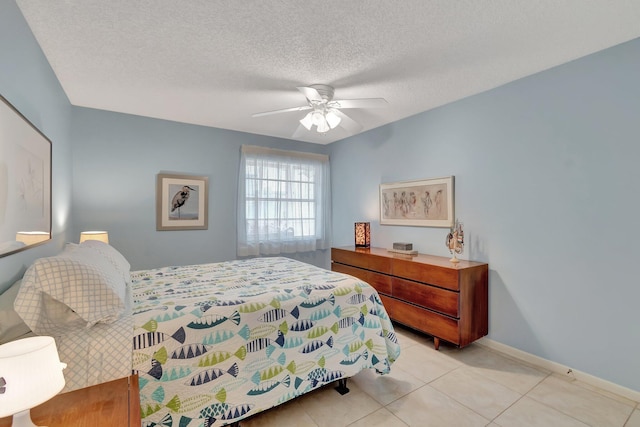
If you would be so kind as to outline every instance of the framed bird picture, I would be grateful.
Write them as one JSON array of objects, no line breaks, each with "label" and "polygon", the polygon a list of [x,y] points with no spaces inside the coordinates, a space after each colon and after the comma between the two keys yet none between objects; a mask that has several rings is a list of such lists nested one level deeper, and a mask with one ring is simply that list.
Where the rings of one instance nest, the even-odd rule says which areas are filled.
[{"label": "framed bird picture", "polygon": [[158,231],[179,230],[206,230],[208,226],[208,177],[159,173],[157,177],[156,194],[156,222]]}]

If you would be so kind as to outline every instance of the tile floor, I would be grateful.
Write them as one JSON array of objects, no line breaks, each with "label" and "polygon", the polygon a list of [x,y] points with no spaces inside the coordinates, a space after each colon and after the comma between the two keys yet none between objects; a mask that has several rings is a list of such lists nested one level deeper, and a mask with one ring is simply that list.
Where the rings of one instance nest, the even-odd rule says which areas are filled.
[{"label": "tile floor", "polygon": [[397,325],[396,330],[403,352],[389,375],[381,376],[370,370],[362,372],[348,380],[349,393],[341,397],[330,385],[241,422],[241,427],[271,426],[284,427],[349,427],[464,426],[487,426],[491,427],[524,426],[560,427],[564,426],[623,427],[640,427],[640,404],[595,388],[589,385],[542,370],[475,344],[460,350],[442,343],[439,351],[434,350],[432,339]]}]

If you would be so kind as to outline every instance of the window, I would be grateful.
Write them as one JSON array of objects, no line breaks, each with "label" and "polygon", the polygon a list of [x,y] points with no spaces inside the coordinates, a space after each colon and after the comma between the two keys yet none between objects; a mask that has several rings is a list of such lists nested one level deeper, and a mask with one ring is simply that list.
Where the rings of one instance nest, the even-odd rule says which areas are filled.
[{"label": "window", "polygon": [[319,249],[327,249],[330,245],[330,173],[328,156],[316,154],[278,150],[263,147],[243,146],[241,154],[238,201],[238,256],[269,255],[313,251]]}]

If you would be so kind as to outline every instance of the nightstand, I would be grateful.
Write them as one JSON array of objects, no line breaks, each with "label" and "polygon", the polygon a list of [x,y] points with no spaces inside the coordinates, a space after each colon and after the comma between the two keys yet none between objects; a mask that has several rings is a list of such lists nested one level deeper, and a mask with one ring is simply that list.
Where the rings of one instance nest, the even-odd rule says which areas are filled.
[{"label": "nightstand", "polygon": [[[140,404],[137,374],[127,378],[124,378],[65,393],[59,394],[43,404],[31,409],[31,418],[36,425],[45,425],[49,427],[126,427],[140,427]],[[0,418],[0,427],[11,427],[12,417]]]}]

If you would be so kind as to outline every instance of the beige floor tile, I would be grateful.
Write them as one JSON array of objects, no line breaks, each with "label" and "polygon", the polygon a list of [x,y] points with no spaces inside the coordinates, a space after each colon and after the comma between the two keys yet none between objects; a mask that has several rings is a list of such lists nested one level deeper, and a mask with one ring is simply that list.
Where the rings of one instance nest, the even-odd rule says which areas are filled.
[{"label": "beige floor tile", "polygon": [[396,366],[406,372],[410,372],[417,378],[426,383],[428,383],[441,376],[461,366],[461,363],[431,348],[420,345],[415,345],[402,350],[400,357],[399,357],[392,367]]},{"label": "beige floor tile", "polygon": [[474,360],[484,357],[489,350],[488,349],[477,344],[473,343],[463,348],[460,348],[446,342],[441,342],[439,350],[441,354],[443,354],[455,359],[465,364],[473,363]]},{"label": "beige floor tile", "polygon": [[591,390],[608,397],[630,406],[635,406],[637,402],[634,401],[625,397],[597,387],[579,380],[574,380],[573,384],[580,386],[589,390]]},{"label": "beige floor tile", "polygon": [[522,395],[506,387],[483,376],[466,367],[451,372],[430,383],[432,387],[447,395],[483,416],[489,420],[493,419],[515,402],[522,397]]},{"label": "beige floor tile", "polygon": [[556,427],[587,427],[589,426],[563,413],[536,401],[525,396],[510,407],[494,420],[494,423],[502,427],[547,427],[551,426]]},{"label": "beige floor tile", "polygon": [[635,409],[631,415],[629,419],[624,426],[625,427],[640,427],[640,409]]},{"label": "beige floor tile", "polygon": [[419,389],[389,404],[386,408],[408,425],[412,427],[474,427],[486,426],[489,421],[451,398],[428,385],[425,385]]},{"label": "beige floor tile", "polygon": [[528,393],[527,396],[562,412],[590,425],[600,427],[622,427],[633,410],[633,407],[565,380],[555,375],[551,375],[544,380]]},{"label": "beige floor tile", "polygon": [[290,427],[317,427],[318,425],[313,420],[305,411],[298,398],[296,399],[258,414],[241,422],[241,427],[263,427],[267,426]]},{"label": "beige floor tile", "polygon": [[546,377],[550,372],[538,369],[477,345],[472,345],[461,349],[447,349],[446,354],[458,360],[476,372],[521,394],[525,394]]},{"label": "beige floor tile", "polygon": [[408,427],[405,423],[393,415],[391,412],[384,408],[382,408],[377,411],[361,419],[354,423],[349,425],[349,427]]},{"label": "beige floor tile", "polygon": [[411,329],[398,324],[394,323],[394,329],[398,339],[401,349],[407,348],[414,345],[429,345],[433,346],[433,341],[431,337],[425,335]]},{"label": "beige floor tile", "polygon": [[335,427],[346,426],[376,411],[382,407],[377,401],[363,391],[355,384],[348,382],[349,393],[341,395],[330,385],[298,398],[303,409],[319,427]]},{"label": "beige floor tile", "polygon": [[385,405],[411,392],[424,385],[425,383],[417,378],[413,375],[401,369],[394,364],[391,368],[391,372],[386,375],[381,375],[370,369],[361,372],[348,380],[348,385],[354,383],[381,404]]}]

